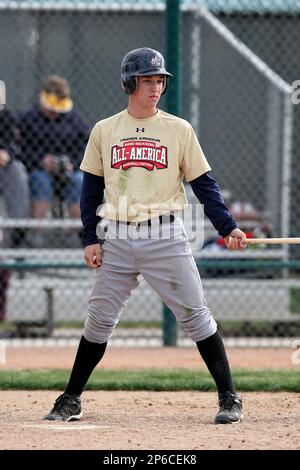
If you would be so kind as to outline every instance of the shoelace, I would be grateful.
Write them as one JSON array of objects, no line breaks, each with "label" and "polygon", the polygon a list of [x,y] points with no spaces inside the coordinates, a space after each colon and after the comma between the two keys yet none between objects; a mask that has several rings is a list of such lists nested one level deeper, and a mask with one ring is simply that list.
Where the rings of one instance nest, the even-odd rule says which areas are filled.
[{"label": "shoelace", "polygon": [[65,395],[62,395],[58,397],[55,402],[55,406],[54,407],[56,411],[59,411],[66,403],[67,401],[67,405],[70,399],[70,398]]},{"label": "shoelace", "polygon": [[222,410],[226,409],[231,410],[234,405],[235,404],[239,404],[239,401],[235,396],[227,394],[223,396],[222,396],[220,400],[220,407]]}]

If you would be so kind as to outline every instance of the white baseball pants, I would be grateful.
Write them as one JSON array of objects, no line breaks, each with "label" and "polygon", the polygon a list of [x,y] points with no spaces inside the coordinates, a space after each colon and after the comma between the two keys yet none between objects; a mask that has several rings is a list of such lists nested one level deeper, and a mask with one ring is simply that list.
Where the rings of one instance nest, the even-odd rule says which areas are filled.
[{"label": "white baseball pants", "polygon": [[105,242],[102,247],[103,251],[102,267],[96,269],[94,286],[90,297],[88,313],[83,332],[85,338],[90,342],[103,343],[109,340],[119,320],[122,310],[132,291],[138,284],[137,278],[140,273],[174,314],[187,335],[195,342],[201,341],[214,334],[217,328],[215,321],[206,302],[200,277],[187,239],[182,220],[178,217],[171,223],[154,224],[151,228],[146,225],[137,226],[133,224],[110,222]]}]

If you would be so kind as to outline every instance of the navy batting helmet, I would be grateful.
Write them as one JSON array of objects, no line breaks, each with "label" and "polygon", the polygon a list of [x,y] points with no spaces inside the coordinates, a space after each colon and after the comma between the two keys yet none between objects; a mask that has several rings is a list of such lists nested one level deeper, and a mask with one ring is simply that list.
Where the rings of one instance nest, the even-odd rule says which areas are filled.
[{"label": "navy batting helmet", "polygon": [[139,76],[146,76],[163,75],[165,78],[165,85],[162,95],[166,92],[168,84],[168,78],[172,76],[165,68],[165,60],[161,53],[151,48],[143,47],[128,52],[123,58],[121,66],[121,83],[122,87],[126,92],[128,94],[132,94],[136,89],[137,84],[136,77]]}]

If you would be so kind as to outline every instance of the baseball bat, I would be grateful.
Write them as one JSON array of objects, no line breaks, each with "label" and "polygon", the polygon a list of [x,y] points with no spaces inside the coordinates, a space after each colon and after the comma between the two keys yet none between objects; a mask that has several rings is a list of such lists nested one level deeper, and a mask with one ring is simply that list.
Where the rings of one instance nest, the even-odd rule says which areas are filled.
[{"label": "baseball bat", "polygon": [[300,244],[300,238],[247,238],[247,244]]}]

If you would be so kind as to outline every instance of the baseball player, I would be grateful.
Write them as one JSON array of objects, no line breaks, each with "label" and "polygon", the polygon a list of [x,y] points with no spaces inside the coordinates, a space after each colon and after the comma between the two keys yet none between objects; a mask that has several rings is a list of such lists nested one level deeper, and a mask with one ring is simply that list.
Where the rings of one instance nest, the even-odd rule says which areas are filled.
[{"label": "baseball player", "polygon": [[[119,113],[97,123],[92,130],[81,165],[84,175],[81,197],[81,215],[84,228],[85,259],[88,266],[96,270],[94,287],[90,297],[88,314],[69,381],[64,393],[57,398],[51,411],[44,419],[69,421],[81,419],[82,413],[80,396],[92,372],[103,356],[109,339],[113,332],[125,303],[138,283],[140,273],[174,313],[178,322],[195,343],[217,386],[219,397],[219,410],[215,418],[215,423],[238,423],[242,418],[242,402],[234,387],[225,350],[214,319],[205,299],[199,275],[178,210],[182,211],[187,203],[183,182],[183,177],[189,183],[211,221],[229,249],[243,249],[246,245],[246,235],[240,230],[225,205],[217,184],[210,174],[211,169],[189,122],[157,109],[157,105],[161,96],[166,92],[171,74],[166,70],[164,59],[160,52],[147,48],[139,48],[126,54],[121,64],[121,84],[128,97],[128,107]],[[106,238],[96,228],[100,220],[107,222]],[[101,207],[105,190],[105,202]],[[96,209],[101,206],[99,216]]]}]

